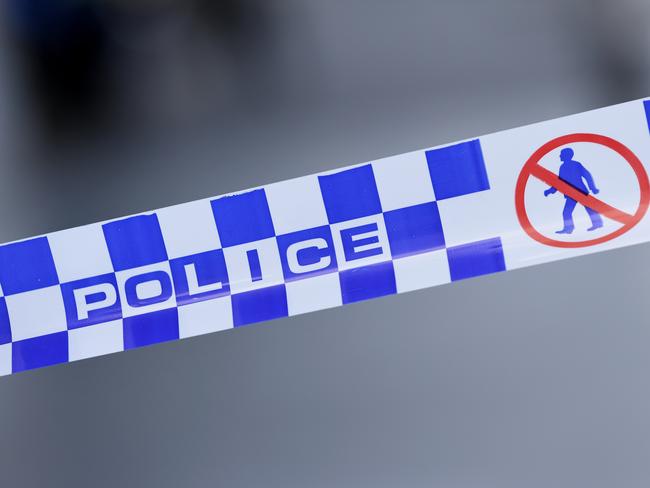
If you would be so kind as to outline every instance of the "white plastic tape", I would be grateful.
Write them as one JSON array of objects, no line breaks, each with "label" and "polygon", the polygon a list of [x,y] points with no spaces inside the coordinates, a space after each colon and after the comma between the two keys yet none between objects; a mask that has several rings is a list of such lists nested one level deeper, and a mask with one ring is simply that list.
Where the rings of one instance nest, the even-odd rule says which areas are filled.
[{"label": "white plastic tape", "polygon": [[650,195],[647,168],[650,163],[650,101],[636,101],[616,106],[502,132],[446,146],[414,152],[241,192],[45,235],[0,246],[0,374],[8,374],[331,307],[650,240],[650,222],[646,216]]}]

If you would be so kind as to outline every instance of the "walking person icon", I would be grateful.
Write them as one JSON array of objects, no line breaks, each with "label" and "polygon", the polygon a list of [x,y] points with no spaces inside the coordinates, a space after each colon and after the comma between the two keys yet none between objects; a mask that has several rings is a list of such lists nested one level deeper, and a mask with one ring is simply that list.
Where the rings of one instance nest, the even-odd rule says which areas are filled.
[{"label": "walking person icon", "polygon": [[[594,194],[598,194],[599,190],[595,185],[594,179],[589,171],[579,162],[573,159],[574,152],[571,148],[563,148],[560,153],[560,159],[562,163],[559,170],[559,178],[564,182],[570,185],[585,195],[589,195],[589,190]],[[565,203],[562,215],[564,224],[562,229],[555,232],[558,234],[571,234],[574,229],[573,214],[577,201],[565,194]],[[591,220],[592,226],[586,230],[592,231],[602,227],[603,223],[601,215],[595,210],[585,206],[585,209]],[[544,191],[544,197],[557,192],[557,188],[550,187]]]}]

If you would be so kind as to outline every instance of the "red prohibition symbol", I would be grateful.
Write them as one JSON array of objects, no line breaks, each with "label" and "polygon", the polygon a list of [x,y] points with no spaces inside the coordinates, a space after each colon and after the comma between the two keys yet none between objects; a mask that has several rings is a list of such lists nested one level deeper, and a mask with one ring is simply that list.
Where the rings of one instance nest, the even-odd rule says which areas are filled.
[{"label": "red prohibition symbol", "polygon": [[[526,162],[523,167],[517,181],[515,191],[515,204],[517,216],[521,226],[530,237],[539,242],[546,245],[563,248],[576,248],[592,246],[609,241],[627,232],[640,222],[646,213],[650,202],[650,185],[647,174],[643,165],[639,159],[628,147],[616,140],[606,136],[588,133],[573,133],[556,138],[546,143],[534,152]],[[538,164],[546,154],[562,146],[579,142],[584,142],[602,145],[618,153],[631,167],[638,181],[640,193],[639,203],[635,212],[631,214],[618,209],[591,195],[586,195],[567,183],[561,180],[557,175]],[[611,233],[593,239],[577,241],[562,241],[545,236],[535,229],[528,216],[525,206],[524,192],[528,181],[532,177],[538,179],[581,204],[598,212],[598,213],[623,225]]]}]

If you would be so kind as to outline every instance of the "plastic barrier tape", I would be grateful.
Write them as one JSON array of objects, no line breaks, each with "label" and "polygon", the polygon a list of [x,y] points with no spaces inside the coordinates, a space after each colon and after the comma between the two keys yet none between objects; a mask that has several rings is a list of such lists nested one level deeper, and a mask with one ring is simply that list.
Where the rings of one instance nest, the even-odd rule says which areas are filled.
[{"label": "plastic barrier tape", "polygon": [[0,246],[0,375],[91,357],[356,302],[650,240],[650,221],[646,216],[650,195],[647,170],[650,163],[650,101],[637,101],[502,132],[446,146],[423,150],[236,193],[40,236]]}]

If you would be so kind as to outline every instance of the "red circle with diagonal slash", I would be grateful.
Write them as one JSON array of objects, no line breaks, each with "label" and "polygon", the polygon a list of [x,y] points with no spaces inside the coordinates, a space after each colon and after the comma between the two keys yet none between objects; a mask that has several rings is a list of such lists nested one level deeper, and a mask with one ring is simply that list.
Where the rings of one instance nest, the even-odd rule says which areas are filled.
[{"label": "red circle with diagonal slash", "polygon": [[[650,185],[647,174],[643,165],[637,156],[625,145],[609,137],[601,135],[588,133],[575,133],[556,138],[541,146],[526,162],[518,178],[515,191],[515,206],[518,219],[522,227],[529,236],[538,242],[551,246],[565,248],[576,248],[596,245],[613,239],[625,233],[634,227],[644,217],[650,202]],[[555,174],[538,164],[543,157],[553,150],[565,145],[579,142],[586,142],[602,145],[614,151],[624,158],[631,167],[638,180],[640,192],[640,198],[637,210],[632,214],[621,211],[590,195],[586,195],[559,179]],[[583,205],[594,209],[604,216],[623,224],[619,229],[608,234],[594,239],[578,241],[562,241],[550,238],[537,231],[530,221],[525,208],[524,193],[528,179],[532,176],[556,188],[562,193],[574,199]]]}]

